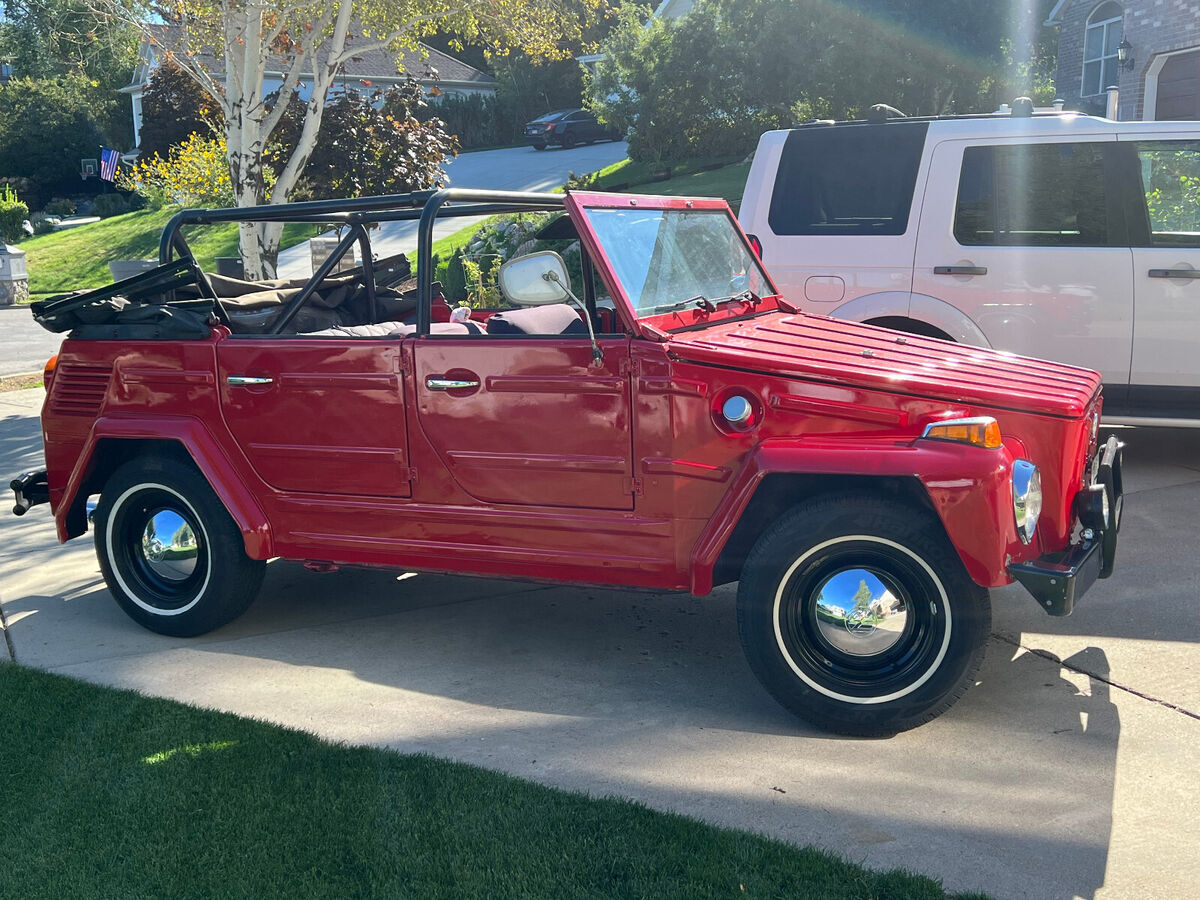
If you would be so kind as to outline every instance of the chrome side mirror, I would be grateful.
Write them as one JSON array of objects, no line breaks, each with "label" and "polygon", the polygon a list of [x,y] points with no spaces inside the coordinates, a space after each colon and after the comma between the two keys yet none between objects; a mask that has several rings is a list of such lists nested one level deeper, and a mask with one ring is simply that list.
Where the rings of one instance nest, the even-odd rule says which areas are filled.
[{"label": "chrome side mirror", "polygon": [[501,266],[498,275],[498,284],[504,297],[513,303],[522,306],[540,306],[566,302],[572,297],[567,286],[570,282],[565,262],[555,251],[541,251],[513,259]]}]

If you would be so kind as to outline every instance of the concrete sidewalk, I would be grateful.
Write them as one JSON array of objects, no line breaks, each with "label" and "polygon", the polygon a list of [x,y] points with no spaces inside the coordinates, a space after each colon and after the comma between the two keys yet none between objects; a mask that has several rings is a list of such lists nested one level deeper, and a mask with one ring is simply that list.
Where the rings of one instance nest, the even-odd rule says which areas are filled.
[{"label": "concrete sidewalk", "polygon": [[[20,664],[266,719],[339,740],[452,757],[561,787],[636,798],[653,806],[836,851],[876,869],[903,866],[943,880],[949,890],[978,889],[999,897],[1186,897],[1200,880],[1200,610],[1200,542],[1192,521],[1200,503],[1200,433],[1129,431],[1127,514],[1115,577],[1094,587],[1073,617],[1052,620],[1016,587],[995,592],[995,632],[978,683],[950,712],[927,726],[888,740],[843,740],[811,730],[778,708],[753,679],[738,645],[731,586],[706,598],[564,588],[366,570],[316,576],[287,561],[271,563],[260,599],[242,619],[201,639],[173,640],[145,631],[126,618],[105,590],[87,537],[58,547],[44,506],[24,517],[0,516],[0,593],[11,648]],[[39,390],[0,395],[0,475],[40,465]]]}]

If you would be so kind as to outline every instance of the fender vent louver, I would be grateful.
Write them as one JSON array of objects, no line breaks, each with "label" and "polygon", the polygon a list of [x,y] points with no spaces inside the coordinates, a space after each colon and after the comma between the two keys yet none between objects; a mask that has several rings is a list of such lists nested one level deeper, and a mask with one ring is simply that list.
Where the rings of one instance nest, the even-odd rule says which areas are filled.
[{"label": "fender vent louver", "polygon": [[54,376],[48,409],[52,414],[85,416],[94,417],[99,411],[106,394],[111,372],[110,367],[78,365],[65,365],[58,368]]}]

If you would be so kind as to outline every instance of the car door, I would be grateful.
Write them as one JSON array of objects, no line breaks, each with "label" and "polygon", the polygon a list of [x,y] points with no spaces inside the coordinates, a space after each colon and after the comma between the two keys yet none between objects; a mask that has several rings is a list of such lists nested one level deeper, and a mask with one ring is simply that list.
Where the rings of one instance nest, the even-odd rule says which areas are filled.
[{"label": "car door", "polygon": [[1120,136],[1129,145],[1131,222],[1135,311],[1129,402],[1132,414],[1167,416],[1178,414],[1194,417],[1200,412],[1200,137],[1167,132]]},{"label": "car door", "polygon": [[[414,339],[415,388],[419,426],[453,481],[479,503],[628,510],[633,508],[632,443],[628,336],[598,337],[604,361],[594,366],[589,338],[526,335],[517,337],[436,335]],[[422,477],[418,483],[418,499],[424,484],[433,482]]]},{"label": "car door", "polygon": [[227,338],[216,345],[222,410],[227,425],[253,468],[266,484],[280,491],[407,498],[410,494],[410,474],[400,339],[327,339],[247,336]]},{"label": "car door", "polygon": [[927,198],[922,211],[913,274],[914,307],[919,294],[953,306],[976,324],[993,348],[1098,369],[1108,385],[1128,383],[1133,315],[1132,260],[1126,237],[1121,192],[1113,188],[1118,167],[1114,136],[1057,136],[977,141],[943,141],[934,150]]}]

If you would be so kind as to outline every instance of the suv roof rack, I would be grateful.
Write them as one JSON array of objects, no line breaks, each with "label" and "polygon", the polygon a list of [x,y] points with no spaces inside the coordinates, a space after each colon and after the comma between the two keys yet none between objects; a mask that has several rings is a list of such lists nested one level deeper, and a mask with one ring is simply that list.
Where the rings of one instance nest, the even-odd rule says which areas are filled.
[{"label": "suv roof rack", "polygon": [[[1080,118],[1097,118],[1080,112],[1065,110],[1039,110],[1034,108],[1030,100],[1026,106],[1027,98],[1017,98],[1008,112],[979,113],[923,116],[907,116],[887,104],[877,104],[873,106],[865,119],[839,120],[817,119],[794,126],[793,129],[821,127],[872,124],[885,124],[889,122],[900,124],[966,120],[991,120],[1007,118],[1052,118],[1068,115]],[[899,115],[889,115],[892,111]]]}]

